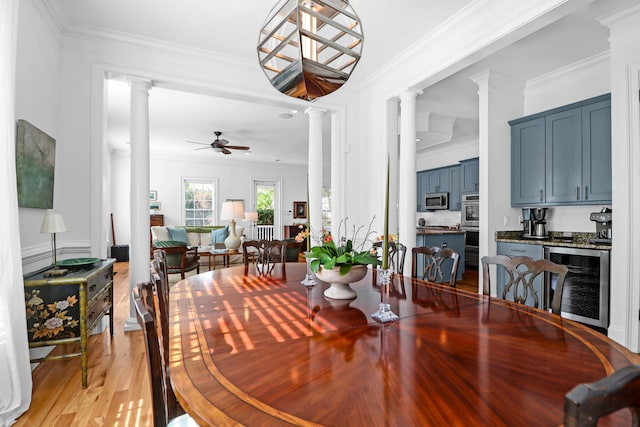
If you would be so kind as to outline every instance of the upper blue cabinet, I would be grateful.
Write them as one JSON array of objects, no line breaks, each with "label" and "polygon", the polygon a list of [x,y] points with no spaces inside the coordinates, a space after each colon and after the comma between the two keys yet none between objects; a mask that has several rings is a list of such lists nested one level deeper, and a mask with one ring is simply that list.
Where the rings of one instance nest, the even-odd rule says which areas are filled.
[{"label": "upper blue cabinet", "polygon": [[511,131],[511,206],[611,204],[611,120],[610,93],[545,112],[510,121]]},{"label": "upper blue cabinet", "polygon": [[473,158],[469,159],[460,161],[460,190],[461,194],[476,193],[479,191],[479,158]]},{"label": "upper blue cabinet", "polygon": [[449,192],[449,210],[454,211],[461,211],[461,194],[474,193],[478,193],[479,183],[479,158],[472,158],[474,159],[462,160],[459,164],[433,169],[421,171],[417,172],[417,211],[422,212],[426,211],[425,200],[425,195],[429,193],[445,192]]}]

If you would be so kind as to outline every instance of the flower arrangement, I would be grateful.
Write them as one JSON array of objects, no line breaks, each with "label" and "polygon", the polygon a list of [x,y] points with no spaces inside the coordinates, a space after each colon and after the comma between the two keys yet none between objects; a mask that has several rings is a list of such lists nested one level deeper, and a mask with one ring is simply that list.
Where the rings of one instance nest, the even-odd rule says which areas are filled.
[{"label": "flower arrangement", "polygon": [[[317,273],[321,265],[327,269],[332,269],[337,266],[340,268],[340,274],[345,275],[350,271],[353,265],[380,265],[376,250],[373,247],[372,242],[369,238],[374,233],[371,229],[372,220],[366,234],[362,242],[356,248],[353,243],[358,240],[357,236],[364,226],[353,226],[352,236],[349,240],[344,236],[339,239],[337,244],[330,232],[322,232],[322,245],[312,247],[310,252],[306,256],[311,259],[310,268],[314,273]],[[338,236],[343,226],[347,230],[347,219],[341,221],[338,231]],[[365,249],[366,245],[370,246]]]}]

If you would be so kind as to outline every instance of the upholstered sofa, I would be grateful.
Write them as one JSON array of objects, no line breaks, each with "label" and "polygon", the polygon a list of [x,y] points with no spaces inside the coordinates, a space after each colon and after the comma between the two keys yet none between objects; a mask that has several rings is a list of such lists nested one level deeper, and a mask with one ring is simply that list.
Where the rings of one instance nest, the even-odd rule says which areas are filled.
[{"label": "upholstered sofa", "polygon": [[[209,262],[208,257],[202,255],[212,249],[225,249],[224,241],[228,235],[228,226],[180,226],[151,226],[151,239],[152,247],[157,247],[156,243],[164,241],[181,241],[192,247],[198,247],[198,253],[200,256],[200,264],[205,266]],[[231,264],[243,263],[243,257],[239,248],[240,253],[236,255],[231,255],[229,260]],[[243,243],[244,240],[244,227],[236,225],[236,233]],[[221,264],[224,260],[219,256],[215,262]]]}]

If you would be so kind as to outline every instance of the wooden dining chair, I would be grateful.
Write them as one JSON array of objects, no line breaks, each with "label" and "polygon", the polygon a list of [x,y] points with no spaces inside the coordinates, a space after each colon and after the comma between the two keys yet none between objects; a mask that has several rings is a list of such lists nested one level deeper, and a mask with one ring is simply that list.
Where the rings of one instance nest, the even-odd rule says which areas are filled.
[{"label": "wooden dining chair", "polygon": [[199,261],[198,248],[196,247],[189,247],[186,243],[178,241],[161,241],[154,243],[154,250],[159,249],[164,251],[166,255],[167,274],[181,274],[181,279],[185,279],[185,273],[195,269],[198,274],[200,265]]},{"label": "wooden dining chair", "polygon": [[[401,243],[397,242],[389,242],[388,249],[388,262],[389,268],[392,272],[396,274],[403,275],[406,251],[406,246]],[[382,254],[383,241],[376,241],[373,245],[379,255],[383,255]]]},{"label": "wooden dining chair", "polygon": [[490,295],[491,284],[489,268],[490,265],[502,266],[506,272],[504,290],[498,297],[504,299],[509,299],[517,303],[524,304],[531,294],[535,308],[539,308],[539,297],[534,285],[534,280],[547,272],[558,275],[551,302],[551,309],[552,313],[560,315],[564,282],[569,269],[565,266],[557,264],[549,260],[544,259],[538,260],[524,256],[518,256],[511,258],[505,255],[485,256],[481,259],[483,271],[483,294]]},{"label": "wooden dining chair", "polygon": [[[443,263],[445,265],[451,264],[450,278],[448,283],[452,287],[456,287],[456,281],[460,256],[457,252],[449,248],[431,247],[414,247],[412,250],[412,277],[416,277],[430,282],[439,283],[444,283]],[[418,271],[418,266],[420,258],[422,258],[423,264],[422,271]]]},{"label": "wooden dining chair", "polygon": [[165,357],[165,362],[167,366],[169,362],[168,355],[169,348],[168,344],[169,336],[168,324],[169,306],[169,283],[166,264],[166,255],[164,251],[157,249],[154,253],[154,258],[150,263],[150,282],[152,283],[155,298],[154,301],[157,305],[156,310],[156,317],[161,333],[160,338],[163,345],[163,349]]},{"label": "wooden dining chair", "polygon": [[170,382],[168,367],[165,363],[162,350],[162,345],[159,338],[156,316],[154,309],[154,300],[153,287],[151,283],[145,282],[138,285],[133,291],[135,309],[138,322],[143,330],[147,353],[147,362],[149,370],[149,381],[151,386],[154,424],[155,427],[166,426],[172,427],[197,426],[197,424],[190,416],[186,414],[178,404]]},{"label": "wooden dining chair", "polygon": [[564,406],[564,427],[595,427],[598,423],[598,419],[621,409],[628,408],[632,414],[632,427],[640,427],[640,365],[632,365],[621,369],[608,376],[594,382],[579,384],[565,395]]},{"label": "wooden dining chair", "polygon": [[247,273],[250,265],[254,265],[257,271],[261,274],[268,274],[272,272],[276,264],[280,263],[284,272],[286,268],[286,260],[287,242],[283,240],[249,240],[242,243],[244,259],[245,273]]}]

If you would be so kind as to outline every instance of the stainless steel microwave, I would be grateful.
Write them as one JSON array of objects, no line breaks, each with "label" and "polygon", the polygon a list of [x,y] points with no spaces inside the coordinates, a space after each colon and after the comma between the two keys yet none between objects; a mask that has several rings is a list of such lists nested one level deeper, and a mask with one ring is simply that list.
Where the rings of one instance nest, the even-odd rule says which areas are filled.
[{"label": "stainless steel microwave", "polygon": [[425,199],[425,204],[426,210],[445,210],[449,209],[449,192],[440,192],[438,193],[430,193],[426,194]]}]

